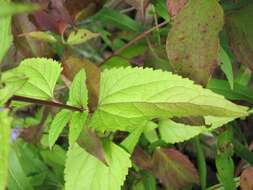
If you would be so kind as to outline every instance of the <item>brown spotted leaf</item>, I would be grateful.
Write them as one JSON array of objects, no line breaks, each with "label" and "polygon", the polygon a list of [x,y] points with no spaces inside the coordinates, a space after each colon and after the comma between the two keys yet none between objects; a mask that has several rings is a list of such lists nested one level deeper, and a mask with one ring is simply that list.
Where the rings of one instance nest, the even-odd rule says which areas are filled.
[{"label": "brown spotted leaf", "polygon": [[253,13],[253,4],[250,4],[250,5],[243,8],[228,15],[226,19],[226,30],[228,34],[231,47],[238,60],[252,70],[253,70],[253,53],[252,55],[253,49],[253,19],[252,21]]},{"label": "brown spotted leaf", "polygon": [[175,149],[169,148],[171,149],[159,148],[161,149],[156,149],[153,155],[153,166],[152,170],[155,175],[163,185],[172,189],[182,189],[194,183],[199,183],[199,179],[197,170],[196,169],[192,163],[186,156]]},{"label": "brown spotted leaf", "polygon": [[177,73],[189,78],[200,84],[206,85],[207,82],[218,64],[219,42],[219,33],[223,26],[223,11],[217,0],[210,0],[206,1],[200,0],[191,0],[175,17],[173,22],[172,27],[168,35],[166,46],[167,54],[172,66]]},{"label": "brown spotted leaf", "polygon": [[189,0],[167,0],[167,7],[168,11],[171,16],[175,16],[186,4],[188,1]]},{"label": "brown spotted leaf", "polygon": [[185,155],[173,148],[168,149],[162,148],[156,149],[152,156],[148,154],[142,149],[137,146],[132,156],[133,162],[142,169],[151,171],[156,177],[163,185],[172,189],[182,189],[194,183],[199,183],[199,179],[197,170],[192,163]]},{"label": "brown spotted leaf", "polygon": [[252,190],[253,188],[253,167],[249,167],[245,169],[242,173],[240,177],[240,184],[241,190]]}]

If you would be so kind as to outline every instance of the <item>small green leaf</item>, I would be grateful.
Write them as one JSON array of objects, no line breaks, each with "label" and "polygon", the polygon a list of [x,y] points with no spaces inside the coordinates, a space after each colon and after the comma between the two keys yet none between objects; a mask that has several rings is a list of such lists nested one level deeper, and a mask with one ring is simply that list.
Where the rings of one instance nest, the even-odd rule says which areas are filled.
[{"label": "small green leaf", "polygon": [[231,88],[232,90],[234,87],[234,78],[233,73],[232,66],[230,58],[223,48],[221,46],[220,51],[220,59],[222,63],[220,67],[221,67],[222,70],[225,74],[227,78]]},{"label": "small green leaf", "polygon": [[139,32],[143,31],[143,27],[137,22],[131,18],[126,15],[114,10],[107,8],[103,8],[94,18],[95,21],[99,21],[98,20],[109,25],[117,27],[124,30],[135,32]]},{"label": "small green leaf", "polygon": [[17,3],[9,3],[8,4],[9,0],[1,0],[0,3],[1,1],[0,13],[0,17],[13,16],[11,15],[27,12],[31,12],[35,11],[39,9],[39,6],[35,4],[31,4]]},{"label": "small green leaf", "polygon": [[86,85],[86,74],[84,69],[83,69],[78,73],[77,73],[70,87],[69,98],[68,103],[75,106],[79,106],[83,108],[85,108],[87,107],[88,99],[88,93]]},{"label": "small green leaf", "polygon": [[0,140],[1,144],[0,149],[0,161],[1,165],[0,170],[0,190],[5,190],[5,188],[7,184],[8,173],[8,169],[9,149],[10,138],[11,126],[12,119],[8,116],[8,111],[6,110],[0,110]]},{"label": "small green leaf", "polygon": [[18,95],[37,98],[40,99],[53,99],[54,95],[54,88],[61,72],[61,67],[59,63],[51,59],[41,58],[32,58],[28,59],[25,59],[25,60],[21,62],[20,66],[13,70],[13,72],[17,72],[25,75],[29,79],[27,83],[15,94]]},{"label": "small green leaf", "polygon": [[62,110],[58,113],[57,113],[53,120],[49,130],[49,145],[51,149],[60,135],[62,131],[67,124],[71,118],[72,112],[68,110]]},{"label": "small green leaf", "polygon": [[253,165],[253,152],[249,150],[250,149],[246,146],[240,143],[238,140],[234,139],[233,140],[234,150],[237,155],[241,157],[241,158],[245,160],[252,165]]},{"label": "small green leaf", "polygon": [[232,158],[233,154],[232,137],[233,139],[232,133],[232,129],[230,128],[224,132],[219,135],[217,143],[217,153],[215,161],[217,170],[218,171],[217,175],[219,180],[222,184],[225,190],[234,190],[236,189],[236,185],[233,180],[234,176],[234,163]]},{"label": "small green leaf", "polygon": [[240,106],[228,101],[222,96],[218,95],[207,89],[205,89],[189,80],[173,74],[169,72],[164,72],[160,70],[156,70],[139,68],[117,68],[103,71],[101,76],[98,108],[91,119],[90,127],[103,131],[106,130],[124,130],[131,131],[137,126],[144,121],[148,121],[157,118],[187,117],[192,116],[205,116],[228,117],[233,117],[235,118],[248,115],[247,110],[248,108]]},{"label": "small green leaf", "polygon": [[67,156],[65,172],[65,189],[68,190],[87,190],[119,190],[123,184],[129,168],[131,167],[130,155],[120,147],[110,141],[108,144],[104,146],[105,155],[108,166],[104,165],[101,161],[97,159],[93,156],[88,153],[83,149],[76,144],[68,150]]},{"label": "small green leaf", "polygon": [[121,146],[125,148],[125,150],[127,150],[131,155],[133,152],[135,147],[138,142],[140,137],[146,126],[147,125],[143,125],[143,126],[136,128],[133,132],[128,135],[129,136],[125,138],[123,142],[121,142]]},{"label": "small green leaf", "polygon": [[26,36],[34,38],[34,39],[46,42],[52,43],[56,43],[57,41],[57,39],[51,34],[47,32],[37,31],[33,31],[35,32],[24,33],[26,34],[22,34],[19,36]]},{"label": "small green leaf", "polygon": [[93,38],[95,38],[99,36],[101,34],[96,33],[92,33],[92,32],[86,29],[79,29],[76,31],[72,31],[69,36],[66,43],[70,45],[77,45],[85,42]]},{"label": "small green leaf", "polygon": [[202,145],[200,143],[199,137],[195,137],[194,140],[194,146],[197,153],[198,170],[199,174],[200,180],[201,189],[204,190],[206,189],[207,171],[206,162],[205,160],[205,157]]},{"label": "small green leaf", "polygon": [[75,143],[84,127],[86,120],[87,120],[88,112],[74,112],[73,114],[72,112],[72,116],[69,124],[70,127],[69,132],[69,144],[72,145]]}]

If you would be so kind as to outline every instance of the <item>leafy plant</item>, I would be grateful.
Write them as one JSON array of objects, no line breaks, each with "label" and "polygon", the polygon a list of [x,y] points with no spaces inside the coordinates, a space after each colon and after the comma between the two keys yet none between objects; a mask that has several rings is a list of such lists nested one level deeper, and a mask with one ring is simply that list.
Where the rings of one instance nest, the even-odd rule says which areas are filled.
[{"label": "leafy plant", "polygon": [[[122,6],[115,1],[58,1],[52,0],[48,3],[28,4],[17,4],[2,0],[5,10],[0,16],[0,59],[1,64],[0,87],[0,173],[0,189],[38,189],[111,190],[128,189],[132,190],[181,189],[235,189],[240,185],[242,189],[251,189],[252,185],[249,179],[253,172],[249,165],[253,163],[252,146],[246,147],[252,138],[250,124],[252,109],[251,71],[243,66],[236,70],[239,61],[250,67],[249,62],[250,56],[245,47],[250,47],[250,30],[244,28],[238,20],[245,20],[250,8],[244,8],[245,4],[251,6],[251,2],[237,3],[230,1],[171,0],[133,1],[125,0]],[[234,30],[241,32],[238,38],[234,34]],[[242,40],[248,43],[238,47]],[[231,31],[226,29],[236,25]],[[222,63],[218,69],[219,58]]]}]

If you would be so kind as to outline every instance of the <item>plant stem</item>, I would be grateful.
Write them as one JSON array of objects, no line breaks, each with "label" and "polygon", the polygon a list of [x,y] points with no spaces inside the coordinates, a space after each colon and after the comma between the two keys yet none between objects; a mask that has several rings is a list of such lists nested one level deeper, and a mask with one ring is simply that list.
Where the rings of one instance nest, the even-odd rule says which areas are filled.
[{"label": "plant stem", "polygon": [[52,107],[56,107],[70,110],[75,111],[83,112],[84,110],[84,109],[74,106],[64,104],[56,102],[51,101],[43,100],[32,98],[20,96],[15,96],[17,95],[11,97],[10,101],[16,101],[23,102],[32,103],[40,105],[48,106]]},{"label": "plant stem", "polygon": [[149,34],[155,30],[156,30],[161,27],[169,23],[169,21],[165,21],[149,29],[138,35],[121,48],[114,52],[107,58],[101,63],[98,65],[101,66],[107,62],[108,60],[114,56],[115,56],[119,55],[122,51],[126,49],[137,42],[138,41],[145,37]]}]

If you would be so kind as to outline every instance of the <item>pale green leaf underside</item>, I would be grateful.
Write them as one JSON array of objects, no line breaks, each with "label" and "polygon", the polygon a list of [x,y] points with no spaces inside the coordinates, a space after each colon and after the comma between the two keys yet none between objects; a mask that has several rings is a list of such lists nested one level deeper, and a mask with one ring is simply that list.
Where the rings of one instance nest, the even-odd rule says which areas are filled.
[{"label": "pale green leaf underside", "polygon": [[93,38],[95,38],[99,36],[99,34],[98,33],[94,33],[86,29],[80,29],[76,31],[72,31],[69,36],[67,42],[70,45],[75,45],[83,43]]},{"label": "pale green leaf underside", "polygon": [[68,104],[69,102],[72,106],[73,105],[85,108],[87,107],[88,99],[88,93],[86,85],[86,74],[84,69],[83,69],[78,73],[77,73],[70,87],[69,97]]},{"label": "pale green leaf underside", "polygon": [[200,116],[235,117],[245,116],[248,114],[246,107],[239,106],[227,100],[222,96],[214,93],[207,89],[205,89],[189,80],[173,74],[169,72],[165,72],[157,70],[138,68],[118,68],[104,71],[101,76],[99,105],[97,111],[95,112],[91,121],[90,126],[98,130],[126,130],[130,131],[141,122],[155,118],[169,118],[173,117]]},{"label": "pale green leaf underside", "polygon": [[62,131],[67,124],[71,118],[72,112],[68,110],[62,110],[58,113],[57,113],[53,120],[49,130],[49,146],[51,147],[53,146],[60,135]]},{"label": "pale green leaf underside", "polygon": [[0,149],[0,164],[1,162],[0,171],[0,190],[4,190],[6,186],[7,182],[8,172],[8,167],[9,151],[9,147],[10,137],[11,119],[8,115],[8,111],[7,110],[3,111],[4,110],[0,111],[0,140],[1,144]]},{"label": "pale green leaf underside", "polygon": [[88,153],[78,145],[76,144],[68,151],[67,156],[65,172],[65,189],[68,190],[119,190],[123,184],[129,168],[131,167],[130,155],[125,151],[114,143],[110,142],[105,148],[105,158],[109,166],[104,165],[101,161],[96,158]]},{"label": "pale green leaf underside", "polygon": [[210,128],[209,128],[205,126],[195,126],[178,123],[168,119],[168,120],[161,121],[159,125],[159,130],[161,138],[161,139],[167,143],[172,143],[170,144],[178,143],[189,140],[190,139],[198,135],[203,133],[210,132],[215,129],[218,128],[231,121],[235,119],[233,118],[226,118],[218,117],[209,116],[205,117],[205,123],[211,126]]},{"label": "pale green leaf underside", "polygon": [[71,114],[73,115],[72,116],[69,124],[70,125],[69,132],[69,144],[72,145],[73,145],[78,138],[80,134],[84,127],[88,114],[87,112],[75,112]]},{"label": "pale green leaf underside", "polygon": [[54,97],[53,92],[54,92],[54,88],[59,77],[62,69],[59,63],[51,59],[41,58],[32,58],[28,59],[25,59],[25,60],[21,62],[20,66],[17,67],[16,71],[23,74],[27,77],[29,78],[28,82],[24,85],[22,89],[17,92],[17,95],[25,96],[30,97],[41,99],[51,99]]}]

